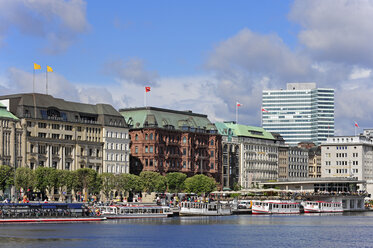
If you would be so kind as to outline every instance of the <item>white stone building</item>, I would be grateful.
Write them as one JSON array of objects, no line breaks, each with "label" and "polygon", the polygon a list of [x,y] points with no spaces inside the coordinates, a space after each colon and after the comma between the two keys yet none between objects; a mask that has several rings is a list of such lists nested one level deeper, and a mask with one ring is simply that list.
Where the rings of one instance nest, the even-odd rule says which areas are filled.
[{"label": "white stone building", "polygon": [[322,164],[321,173],[321,177],[353,177],[359,180],[366,180],[366,189],[364,185],[360,185],[360,190],[366,190],[370,193],[373,193],[373,138],[367,133],[357,136],[347,136],[329,137],[325,143],[321,145],[321,160]]}]

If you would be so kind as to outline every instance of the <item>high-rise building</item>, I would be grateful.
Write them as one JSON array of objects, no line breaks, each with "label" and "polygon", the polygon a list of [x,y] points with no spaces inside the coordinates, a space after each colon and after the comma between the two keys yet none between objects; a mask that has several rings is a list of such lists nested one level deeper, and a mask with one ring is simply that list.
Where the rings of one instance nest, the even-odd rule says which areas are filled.
[{"label": "high-rise building", "polygon": [[264,129],[270,132],[277,132],[282,136],[287,144],[294,146],[300,142],[309,141],[318,145],[325,141],[330,136],[334,136],[334,89],[324,88],[316,88],[316,83],[287,83],[287,90],[264,90],[262,94],[262,124]]}]

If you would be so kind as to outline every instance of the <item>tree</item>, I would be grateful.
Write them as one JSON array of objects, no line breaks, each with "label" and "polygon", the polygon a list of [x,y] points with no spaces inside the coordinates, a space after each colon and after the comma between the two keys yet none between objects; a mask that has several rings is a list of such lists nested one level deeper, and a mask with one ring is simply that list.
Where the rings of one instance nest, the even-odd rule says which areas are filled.
[{"label": "tree", "polygon": [[115,175],[111,173],[104,173],[99,176],[101,178],[102,184],[102,190],[107,200],[109,198],[110,192],[112,192],[116,187],[117,179]]},{"label": "tree", "polygon": [[28,188],[29,189],[33,188],[34,184],[34,171],[27,167],[20,167],[16,169],[16,175],[15,180],[16,189],[19,190],[22,188],[25,192]]},{"label": "tree", "polygon": [[140,177],[142,181],[144,187],[143,190],[149,193],[154,192],[164,192],[166,189],[166,179],[158,173],[150,171],[144,171],[140,173]]},{"label": "tree", "polygon": [[50,195],[53,193],[53,189],[57,187],[58,185],[58,174],[56,169],[47,167],[38,167],[35,171],[35,188],[37,188],[43,194],[47,193],[46,192],[47,189]]},{"label": "tree", "polygon": [[0,168],[0,190],[3,192],[9,187],[14,184],[14,169],[7,165],[1,165]]},{"label": "tree", "polygon": [[120,190],[126,192],[141,192],[143,189],[143,184],[141,179],[139,176],[131,174],[120,174],[119,177],[117,186],[119,191]]},{"label": "tree", "polygon": [[216,189],[216,182],[213,178],[200,174],[186,179],[185,182],[185,187],[187,192],[191,193],[191,192],[199,194],[204,193],[208,194]]},{"label": "tree", "polygon": [[168,191],[173,193],[182,192],[184,189],[185,188],[184,183],[187,177],[185,174],[178,172],[174,172],[172,173],[168,173],[166,176]]},{"label": "tree", "polygon": [[97,173],[95,170],[87,168],[81,168],[76,171],[75,184],[75,188],[84,191],[85,194],[84,199],[87,200],[87,195],[89,190],[93,191],[92,190],[96,187],[97,187]]}]

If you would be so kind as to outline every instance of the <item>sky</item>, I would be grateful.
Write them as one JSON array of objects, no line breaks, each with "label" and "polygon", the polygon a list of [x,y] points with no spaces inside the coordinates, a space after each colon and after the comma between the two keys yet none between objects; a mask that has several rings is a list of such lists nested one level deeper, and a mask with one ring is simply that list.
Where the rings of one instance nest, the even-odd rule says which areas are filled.
[{"label": "sky", "polygon": [[68,100],[94,104],[99,103],[112,104],[116,109],[144,106],[144,86],[151,86],[151,92],[147,93],[146,105],[178,110],[189,110],[207,115],[212,122],[235,120],[236,101],[242,104],[239,110],[239,124],[260,126],[262,90],[286,88],[286,82],[316,82],[318,88],[335,88],[335,135],[353,135],[355,121],[359,124],[360,133],[365,128],[373,128],[373,0],[272,0],[250,1],[245,0],[225,1],[214,0],[198,1],[194,0],[182,1],[162,0],[148,1],[110,0],[0,0],[0,95],[33,92],[33,63],[41,64],[42,70],[35,70],[35,92],[46,93],[46,65],[53,67],[53,72],[48,73],[48,94]]}]

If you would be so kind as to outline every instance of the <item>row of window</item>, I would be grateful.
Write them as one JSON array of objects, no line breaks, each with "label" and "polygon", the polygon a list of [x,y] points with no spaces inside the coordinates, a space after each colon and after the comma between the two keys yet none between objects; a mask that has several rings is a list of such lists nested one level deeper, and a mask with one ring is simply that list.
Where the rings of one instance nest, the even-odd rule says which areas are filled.
[{"label": "row of window", "polygon": [[128,133],[116,132],[111,131],[107,131],[106,133],[106,137],[113,138],[124,139],[128,139],[129,137]]},{"label": "row of window", "polygon": [[112,143],[107,143],[106,145],[106,149],[111,150],[120,150],[124,151],[128,150],[128,144],[124,144]]}]

